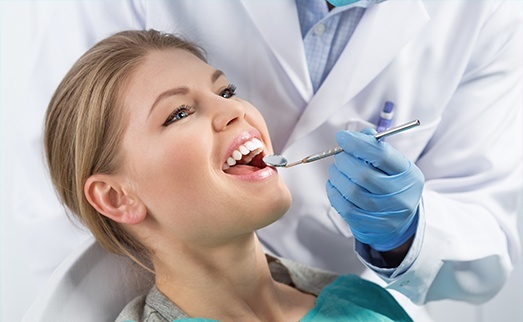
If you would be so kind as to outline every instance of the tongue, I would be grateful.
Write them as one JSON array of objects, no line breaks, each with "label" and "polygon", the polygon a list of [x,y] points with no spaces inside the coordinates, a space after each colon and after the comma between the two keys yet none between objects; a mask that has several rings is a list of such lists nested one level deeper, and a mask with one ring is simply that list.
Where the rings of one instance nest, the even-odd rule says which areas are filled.
[{"label": "tongue", "polygon": [[244,175],[252,173],[260,169],[257,167],[252,166],[248,165],[235,165],[226,170],[223,171],[226,173],[232,175]]}]

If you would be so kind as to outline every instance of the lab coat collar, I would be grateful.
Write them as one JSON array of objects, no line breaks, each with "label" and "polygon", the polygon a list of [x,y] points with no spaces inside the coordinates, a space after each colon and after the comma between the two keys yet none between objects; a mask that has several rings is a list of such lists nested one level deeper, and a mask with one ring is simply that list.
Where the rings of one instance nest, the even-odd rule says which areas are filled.
[{"label": "lab coat collar", "polygon": [[311,83],[305,55],[296,5],[294,0],[282,1],[270,1],[270,6],[264,1],[242,0],[243,5],[265,41],[271,49],[279,63],[305,102],[309,102],[313,95],[313,88]]}]

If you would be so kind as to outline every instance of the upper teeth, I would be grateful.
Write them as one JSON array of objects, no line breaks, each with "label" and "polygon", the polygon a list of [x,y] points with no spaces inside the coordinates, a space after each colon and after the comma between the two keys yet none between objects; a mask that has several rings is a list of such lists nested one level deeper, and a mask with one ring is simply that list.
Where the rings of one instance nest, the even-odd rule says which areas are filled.
[{"label": "upper teeth", "polygon": [[231,155],[222,166],[223,170],[225,170],[237,164],[237,161],[244,159],[242,163],[246,164],[250,162],[257,155],[263,150],[264,146],[262,142],[258,138],[254,138],[239,146],[236,150],[233,151]]}]

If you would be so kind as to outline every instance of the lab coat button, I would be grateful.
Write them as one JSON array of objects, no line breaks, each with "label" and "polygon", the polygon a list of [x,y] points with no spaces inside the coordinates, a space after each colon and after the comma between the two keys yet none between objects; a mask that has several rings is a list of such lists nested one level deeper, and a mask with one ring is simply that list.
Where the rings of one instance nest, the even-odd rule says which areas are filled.
[{"label": "lab coat button", "polygon": [[410,281],[408,280],[404,281],[400,284],[400,288],[401,287],[408,285]]},{"label": "lab coat button", "polygon": [[314,28],[314,34],[318,36],[320,36],[325,32],[326,28],[324,24],[320,23],[321,24],[317,24]]}]

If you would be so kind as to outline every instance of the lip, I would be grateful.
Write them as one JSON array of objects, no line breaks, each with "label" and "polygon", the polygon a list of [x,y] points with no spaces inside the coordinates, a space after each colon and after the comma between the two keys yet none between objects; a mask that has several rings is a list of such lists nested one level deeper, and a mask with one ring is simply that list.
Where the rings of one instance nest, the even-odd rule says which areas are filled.
[{"label": "lip", "polygon": [[258,170],[249,174],[241,175],[228,175],[230,176],[237,179],[245,181],[258,181],[266,179],[278,173],[276,169],[273,167],[268,166],[266,167]]},{"label": "lip", "polygon": [[[235,138],[229,146],[222,161],[222,164],[225,163],[228,158],[232,154],[234,150],[238,149],[239,146],[250,140],[254,138],[256,138],[263,142],[260,132],[256,129],[254,128],[250,128],[250,129],[243,132]],[[263,150],[261,154],[265,155],[265,150]]]},{"label": "lip", "polygon": [[[256,128],[251,128],[236,136],[227,149],[225,155],[223,159],[222,164],[226,162],[227,158],[229,158],[233,151],[238,149],[240,145],[255,138],[263,142],[265,148],[265,144],[260,133]],[[251,173],[243,175],[228,175],[237,179],[245,181],[258,181],[263,180],[272,176],[278,173],[276,168],[268,166]],[[266,150],[264,149],[261,153],[262,157],[266,154]]]}]

